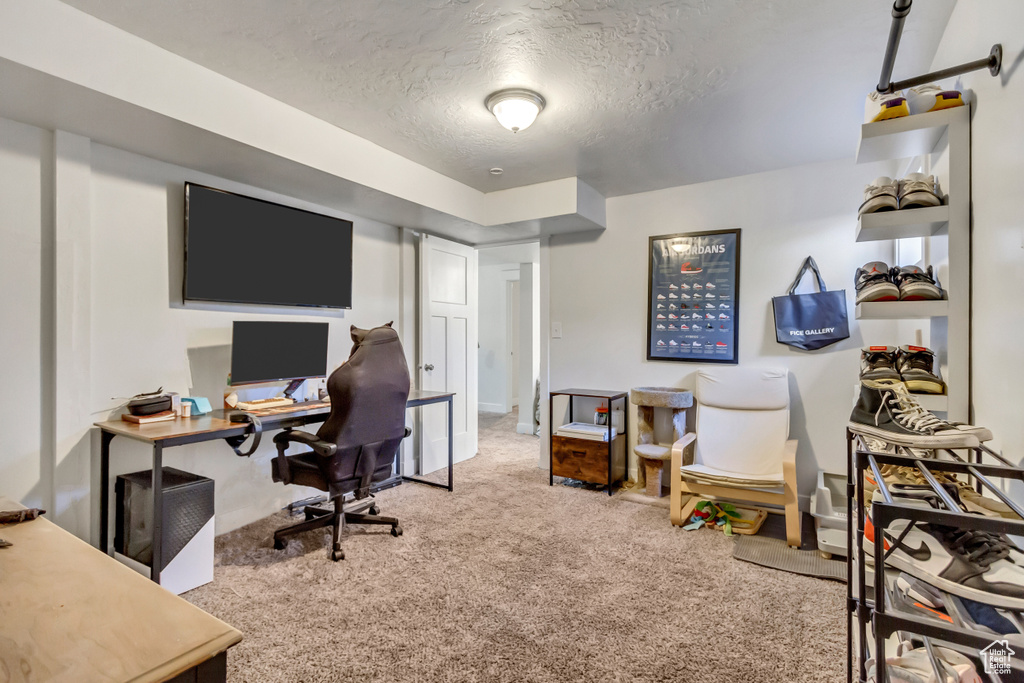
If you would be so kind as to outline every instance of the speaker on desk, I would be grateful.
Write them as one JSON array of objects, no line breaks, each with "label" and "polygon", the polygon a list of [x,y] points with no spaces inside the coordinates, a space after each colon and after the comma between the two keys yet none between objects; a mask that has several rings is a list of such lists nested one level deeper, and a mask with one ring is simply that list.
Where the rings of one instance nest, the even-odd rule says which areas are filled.
[{"label": "speaker on desk", "polygon": [[[162,538],[163,556],[160,571],[160,584],[172,592],[178,594],[212,581],[214,557],[214,480],[165,466],[162,470],[163,493]],[[141,573],[149,575],[152,565],[152,527],[153,521],[152,470],[117,476],[116,483],[115,557]]]}]

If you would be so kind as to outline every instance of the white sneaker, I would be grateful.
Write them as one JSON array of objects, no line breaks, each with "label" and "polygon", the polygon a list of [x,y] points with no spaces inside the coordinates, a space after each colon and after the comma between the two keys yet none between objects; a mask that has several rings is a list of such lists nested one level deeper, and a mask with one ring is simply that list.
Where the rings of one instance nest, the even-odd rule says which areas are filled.
[{"label": "white sneaker", "polygon": [[677,299],[679,298],[676,294],[672,293],[671,292],[668,296],[668,299]]},{"label": "white sneaker", "polygon": [[656,296],[657,300],[664,300],[666,299],[665,295],[659,294]]},{"label": "white sneaker", "polygon": [[912,173],[898,181],[898,188],[899,208],[903,209],[938,206],[943,203],[939,193],[941,192],[934,176],[917,173]]},{"label": "white sneaker", "polygon": [[672,347],[678,346],[678,342],[677,342],[674,340],[670,340],[668,344],[671,348]]},{"label": "white sneaker", "polygon": [[657,311],[658,310],[663,310],[665,309],[665,305],[660,303],[656,306]]},{"label": "white sneaker", "polygon": [[891,178],[882,176],[877,178],[870,184],[865,187],[864,200],[858,211],[859,216],[870,213],[899,209],[899,184]]},{"label": "white sneaker", "polygon": [[910,115],[963,106],[964,102],[961,92],[954,89],[944,89],[935,84],[929,84],[910,89],[906,95]]},{"label": "white sneaker", "polygon": [[707,299],[715,299],[716,297],[716,295],[709,293],[707,294],[705,294],[704,298]]},{"label": "white sneaker", "polygon": [[683,290],[688,290],[692,288],[688,285],[689,284],[684,283],[679,287]]},{"label": "white sneaker", "polygon": [[664,330],[666,329],[665,325],[661,324],[657,324],[656,327],[657,330]]},{"label": "white sneaker", "polygon": [[678,288],[678,286],[674,284],[670,284],[669,287],[670,290],[677,290]]},{"label": "white sneaker", "polygon": [[865,106],[865,123],[871,123],[901,117],[908,116],[910,112],[907,102],[902,91],[884,94],[874,90],[867,95]]},{"label": "white sneaker", "polygon": [[714,290],[716,287],[714,284],[709,282],[705,286],[706,289]]}]

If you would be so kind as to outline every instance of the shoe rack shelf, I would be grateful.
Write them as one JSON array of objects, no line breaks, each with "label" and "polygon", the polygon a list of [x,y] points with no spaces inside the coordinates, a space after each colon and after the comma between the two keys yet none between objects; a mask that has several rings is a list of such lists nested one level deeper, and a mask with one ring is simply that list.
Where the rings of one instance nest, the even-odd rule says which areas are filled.
[{"label": "shoe rack shelf", "polygon": [[[862,540],[865,534],[867,503],[871,506],[875,548],[883,547],[885,530],[895,519],[1008,535],[1024,536],[1024,520],[985,516],[964,512],[936,480],[930,484],[941,503],[940,509],[914,507],[902,504],[891,495],[880,470],[883,465],[916,467],[927,480],[941,473],[954,474],[972,481],[978,493],[987,492],[1022,515],[1024,507],[1007,496],[999,485],[1000,480],[1024,481],[1024,470],[983,446],[975,449],[930,451],[928,458],[915,457],[908,449],[897,447],[894,453],[876,453],[863,450],[857,436],[848,431],[847,539],[848,599],[848,680],[867,682],[866,661],[872,657],[878,664],[875,680],[887,681],[885,657],[878,653],[894,654],[885,644],[896,633],[896,641],[913,640],[925,648],[932,665],[937,670],[934,646],[954,649],[982,665],[979,653],[1004,636],[978,630],[970,624],[960,599],[943,592],[944,603],[951,622],[899,609],[892,598],[891,585],[899,572],[887,564],[887,554],[871,559],[872,569]],[[1017,656],[1010,673],[984,673],[984,666],[976,667],[983,680],[999,683],[1024,680],[1024,662]],[[883,500],[870,504],[870,495],[865,488],[865,475],[869,472],[882,486]],[[1024,633],[1024,615],[1020,610],[1000,609],[1001,615],[1020,631]]]},{"label": "shoe rack shelf", "polygon": [[939,301],[904,301],[882,302],[867,302],[856,305],[856,319],[923,319],[939,317],[947,317],[949,313],[949,301],[943,300]]},{"label": "shoe rack shelf", "polygon": [[899,239],[915,237],[928,237],[945,233],[949,223],[949,206],[942,206],[871,213],[861,216],[858,221],[856,242]]},{"label": "shoe rack shelf", "polygon": [[942,362],[942,374],[947,386],[944,417],[951,421],[970,422],[970,345],[971,341],[970,308],[970,105],[862,125],[856,159],[858,163],[928,157],[929,172],[942,178],[947,195],[945,205],[868,214],[858,221],[856,240],[861,241],[923,238],[928,248],[921,250],[935,261],[936,271],[944,270],[939,284],[946,290],[947,300],[938,301],[867,302],[857,305],[855,316],[861,320],[927,320],[930,330],[930,344]]}]

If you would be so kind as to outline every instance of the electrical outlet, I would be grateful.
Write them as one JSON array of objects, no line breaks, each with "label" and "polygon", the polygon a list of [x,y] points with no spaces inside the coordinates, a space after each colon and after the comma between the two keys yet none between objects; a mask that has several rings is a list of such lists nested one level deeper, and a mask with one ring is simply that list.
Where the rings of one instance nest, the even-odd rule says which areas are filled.
[{"label": "electrical outlet", "polygon": [[560,322],[551,322],[551,337],[557,339],[562,338],[562,326]]}]

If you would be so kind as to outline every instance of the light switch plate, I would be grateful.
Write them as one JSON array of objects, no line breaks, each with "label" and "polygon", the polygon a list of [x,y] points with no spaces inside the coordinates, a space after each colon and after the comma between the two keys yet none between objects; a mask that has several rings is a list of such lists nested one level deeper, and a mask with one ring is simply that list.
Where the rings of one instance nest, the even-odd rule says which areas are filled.
[{"label": "light switch plate", "polygon": [[562,326],[560,322],[553,322],[551,325],[551,337],[558,339],[562,338]]}]

